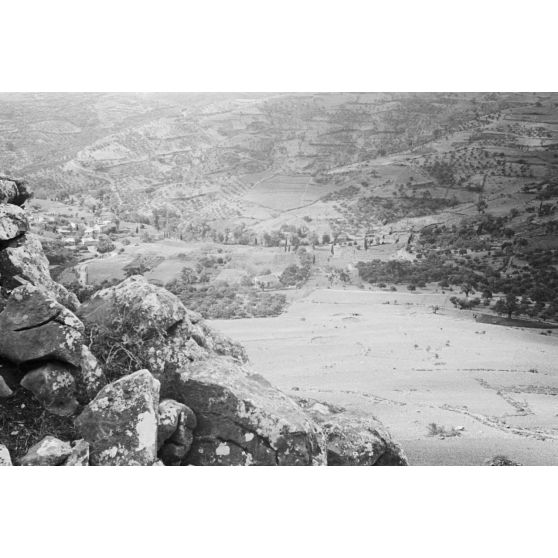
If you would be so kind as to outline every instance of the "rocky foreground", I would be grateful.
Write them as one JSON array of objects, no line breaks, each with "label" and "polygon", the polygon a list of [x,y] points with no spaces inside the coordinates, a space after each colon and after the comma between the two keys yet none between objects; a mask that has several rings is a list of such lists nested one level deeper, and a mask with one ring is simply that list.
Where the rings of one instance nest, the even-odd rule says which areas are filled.
[{"label": "rocky foreground", "polygon": [[244,348],[209,327],[200,315],[187,309],[174,295],[136,275],[117,285],[100,291],[84,304],[50,277],[48,263],[38,239],[30,233],[24,205],[30,195],[23,181],[0,176],[0,465],[214,465],[407,465],[404,453],[377,421],[352,415],[344,409],[309,399],[292,400],[251,369]]}]

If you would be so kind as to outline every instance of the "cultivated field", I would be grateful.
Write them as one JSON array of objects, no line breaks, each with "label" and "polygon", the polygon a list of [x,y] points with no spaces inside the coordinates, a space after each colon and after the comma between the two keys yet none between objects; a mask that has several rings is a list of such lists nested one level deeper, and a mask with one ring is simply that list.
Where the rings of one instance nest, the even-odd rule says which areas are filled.
[{"label": "cultivated field", "polygon": [[296,176],[284,175],[275,175],[262,181],[257,182],[253,189],[245,196],[244,200],[269,208],[280,211],[290,210],[311,204],[335,189],[327,186],[313,183],[311,176],[300,175]]},{"label": "cultivated field", "polygon": [[[307,396],[340,404],[363,414],[373,414],[383,421],[403,447],[413,465],[477,465],[500,453],[527,465],[558,465],[558,431],[556,427],[558,372],[553,365],[558,359],[557,334],[542,335],[540,331],[476,323],[471,313],[450,309],[446,295],[322,289],[299,294],[285,315],[273,318],[214,321],[215,326],[244,344],[256,369],[286,392],[295,396]],[[429,435],[430,423],[445,429],[447,436]],[[442,307],[436,315],[431,308],[434,303]]]}]

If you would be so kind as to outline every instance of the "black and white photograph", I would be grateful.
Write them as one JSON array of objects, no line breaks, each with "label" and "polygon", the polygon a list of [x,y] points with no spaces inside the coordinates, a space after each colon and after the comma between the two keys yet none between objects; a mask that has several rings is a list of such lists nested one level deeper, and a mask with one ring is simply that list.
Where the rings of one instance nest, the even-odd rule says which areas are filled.
[{"label": "black and white photograph", "polygon": [[318,93],[0,94],[2,223],[0,343],[2,403],[0,410],[3,461],[17,465],[558,465],[558,370],[558,94],[550,93]]},{"label": "black and white photograph", "polygon": [[[392,551],[396,540],[429,556],[456,555],[447,540],[466,539],[456,556],[471,556],[475,544],[516,522],[530,509],[523,533],[534,523],[542,533],[553,516],[536,501],[553,485],[558,458],[558,88],[552,61],[552,14],[537,1],[497,7],[474,1],[452,17],[436,2],[365,8],[363,3],[212,3],[101,3],[83,7],[64,1],[9,8],[2,39],[5,67],[0,78],[0,507],[9,510],[6,525],[38,502],[35,517],[68,518],[63,528],[40,522],[27,550],[34,555],[56,550],[48,540],[56,529],[65,554],[100,535],[86,552],[146,555],[182,552],[251,556],[346,555]],[[548,553],[541,538],[514,542],[510,533],[503,549],[493,540],[482,549],[509,557]],[[116,527],[125,517],[129,542],[111,547],[106,536],[124,538]],[[172,545],[185,527],[201,546]],[[84,509],[80,535],[72,526]],[[385,538],[382,547],[367,537]]]}]

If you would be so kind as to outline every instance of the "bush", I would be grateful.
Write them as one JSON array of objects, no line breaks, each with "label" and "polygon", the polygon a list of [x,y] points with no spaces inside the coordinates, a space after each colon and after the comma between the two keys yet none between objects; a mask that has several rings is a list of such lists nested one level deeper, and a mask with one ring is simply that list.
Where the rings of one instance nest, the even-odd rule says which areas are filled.
[{"label": "bush", "polygon": [[457,308],[461,310],[466,310],[474,308],[480,304],[480,299],[478,298],[469,299],[465,298],[459,298],[455,296],[450,297],[450,302]]},{"label": "bush", "polygon": [[436,436],[442,438],[452,437],[456,437],[461,436],[461,431],[454,427],[448,428],[439,425],[435,423],[430,423],[427,428],[428,428],[428,436]]},{"label": "bush", "polygon": [[100,237],[98,242],[97,249],[99,253],[105,253],[113,251],[115,249],[115,245],[112,241],[108,236],[104,235]]}]

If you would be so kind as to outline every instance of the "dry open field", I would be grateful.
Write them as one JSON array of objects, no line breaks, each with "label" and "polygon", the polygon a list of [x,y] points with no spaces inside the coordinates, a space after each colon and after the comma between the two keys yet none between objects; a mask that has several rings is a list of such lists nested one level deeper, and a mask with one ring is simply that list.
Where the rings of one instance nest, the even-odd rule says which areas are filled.
[{"label": "dry open field", "polygon": [[329,193],[335,190],[335,187],[317,184],[312,182],[312,177],[308,175],[289,175],[277,174],[256,183],[252,189],[245,197],[245,201],[251,202],[257,204],[276,210],[282,211],[295,209],[312,203]]},{"label": "dry open field", "polygon": [[[447,306],[446,295],[320,289],[296,297],[286,314],[273,318],[214,321],[214,325],[244,344],[256,369],[287,393],[330,401],[379,418],[401,444],[413,465],[477,465],[496,454],[503,454],[526,465],[558,465],[558,431],[556,427],[558,371],[553,364],[558,361],[557,334],[543,336],[539,331],[477,323],[470,313],[454,311]],[[428,435],[428,426],[431,422],[448,429],[455,427],[460,436],[442,438]],[[434,303],[442,307],[436,316],[431,309]]]}]

